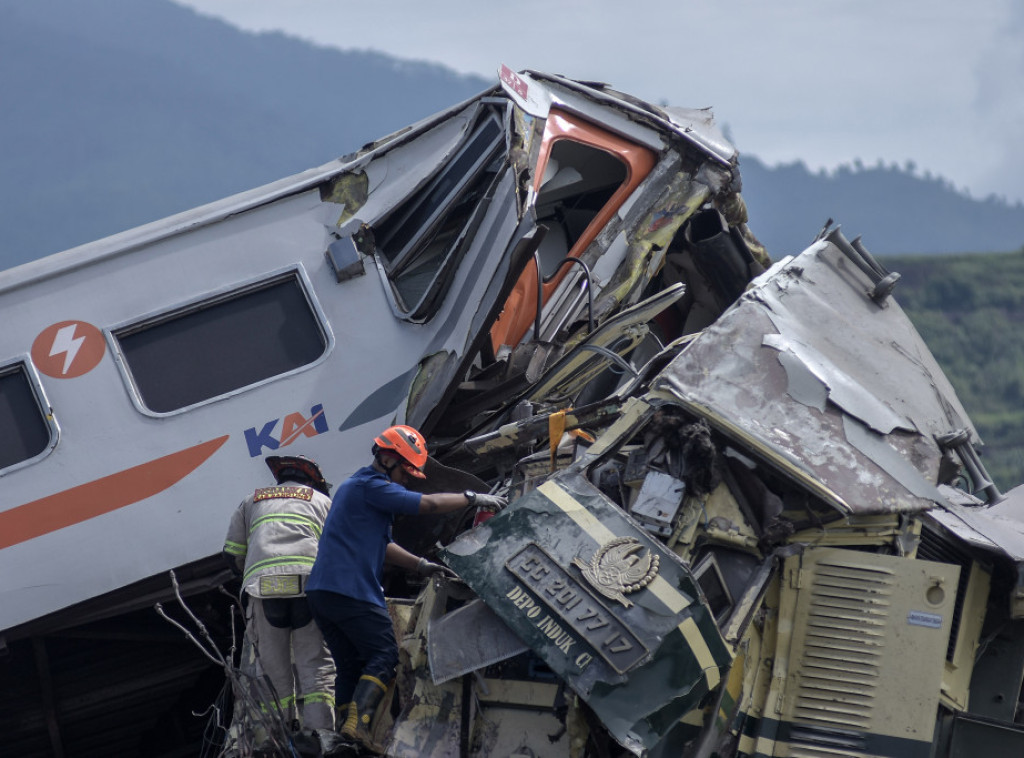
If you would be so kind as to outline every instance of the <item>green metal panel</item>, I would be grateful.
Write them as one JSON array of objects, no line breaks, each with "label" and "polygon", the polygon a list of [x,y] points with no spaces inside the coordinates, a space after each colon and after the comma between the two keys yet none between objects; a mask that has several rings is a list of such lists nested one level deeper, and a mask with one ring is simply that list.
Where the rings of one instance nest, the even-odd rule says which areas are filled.
[{"label": "green metal panel", "polygon": [[494,517],[449,545],[442,557],[499,617],[587,702],[613,736],[635,754],[652,747],[719,682],[733,659],[687,566],[600,493],[579,471],[562,471]]}]

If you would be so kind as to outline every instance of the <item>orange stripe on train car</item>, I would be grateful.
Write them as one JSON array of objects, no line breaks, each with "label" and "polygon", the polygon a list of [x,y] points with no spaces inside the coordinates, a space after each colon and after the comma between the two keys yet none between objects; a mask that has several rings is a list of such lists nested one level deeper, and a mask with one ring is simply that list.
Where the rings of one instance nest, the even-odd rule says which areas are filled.
[{"label": "orange stripe on train car", "polygon": [[136,466],[21,505],[0,514],[0,549],[8,547],[90,519],[135,503],[159,493],[174,485],[200,466],[225,443],[229,435],[221,437]]}]

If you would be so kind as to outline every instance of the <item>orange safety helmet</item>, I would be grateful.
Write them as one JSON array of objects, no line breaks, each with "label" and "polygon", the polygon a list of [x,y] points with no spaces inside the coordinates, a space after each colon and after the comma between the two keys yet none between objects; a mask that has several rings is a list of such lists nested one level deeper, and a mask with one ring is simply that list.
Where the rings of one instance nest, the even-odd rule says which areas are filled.
[{"label": "orange safety helmet", "polygon": [[412,427],[404,425],[396,425],[388,428],[375,438],[373,452],[376,456],[378,451],[383,450],[393,453],[400,458],[403,469],[413,477],[422,479],[426,478],[423,470],[428,458],[428,450],[424,439],[421,433]]}]

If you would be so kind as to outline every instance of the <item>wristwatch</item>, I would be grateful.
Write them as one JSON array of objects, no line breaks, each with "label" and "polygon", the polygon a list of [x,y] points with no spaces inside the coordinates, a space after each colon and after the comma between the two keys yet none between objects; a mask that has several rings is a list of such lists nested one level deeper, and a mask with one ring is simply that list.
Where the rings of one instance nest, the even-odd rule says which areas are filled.
[{"label": "wristwatch", "polygon": [[477,498],[477,494],[474,490],[466,489],[463,494],[467,501],[467,507],[473,506]]}]

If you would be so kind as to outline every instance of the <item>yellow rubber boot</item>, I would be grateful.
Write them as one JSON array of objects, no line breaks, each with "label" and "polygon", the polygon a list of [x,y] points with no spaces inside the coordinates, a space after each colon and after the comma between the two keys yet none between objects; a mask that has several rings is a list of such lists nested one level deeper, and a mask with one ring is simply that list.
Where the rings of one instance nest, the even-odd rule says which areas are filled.
[{"label": "yellow rubber boot", "polygon": [[349,704],[347,717],[341,731],[342,736],[359,743],[366,749],[375,753],[381,753],[380,748],[373,742],[370,729],[376,710],[386,690],[385,684],[375,677],[367,675],[362,675],[359,680],[353,693],[352,700]]}]

